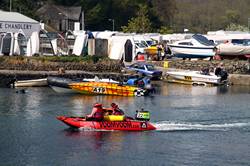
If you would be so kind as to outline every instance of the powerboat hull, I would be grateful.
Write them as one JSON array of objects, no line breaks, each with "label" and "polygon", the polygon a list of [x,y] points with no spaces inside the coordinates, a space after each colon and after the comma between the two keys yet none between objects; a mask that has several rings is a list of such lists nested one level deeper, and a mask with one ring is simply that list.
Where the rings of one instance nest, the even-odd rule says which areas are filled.
[{"label": "powerboat hull", "polygon": [[168,45],[172,53],[175,57],[184,58],[205,58],[212,57],[214,56],[216,52],[215,51],[216,49],[214,43],[210,41],[205,37],[201,35],[197,34],[194,34],[191,39],[187,39],[178,41],[172,44],[170,44]]},{"label": "powerboat hull", "polygon": [[207,75],[201,74],[201,72],[199,71],[171,71],[167,72],[168,75],[170,80],[172,79],[180,82],[181,83],[182,81],[186,82],[190,82],[195,85],[195,82],[198,85],[202,83],[204,83],[205,86],[206,82],[208,84],[212,84],[216,85],[221,84],[221,77],[219,77],[212,73],[210,73]]},{"label": "powerboat hull", "polygon": [[118,121],[86,121],[85,118],[81,117],[74,117],[58,116],[57,119],[61,121],[67,125],[74,128],[81,128],[91,130],[107,130],[130,131],[142,131],[155,130],[156,128],[150,122],[146,121],[130,120]]},{"label": "powerboat hull", "polygon": [[56,91],[58,92],[69,93],[78,93],[90,95],[108,95],[129,96],[142,96],[147,95],[148,91],[134,86],[124,85],[115,83],[105,82],[82,81],[73,81],[69,79],[52,77],[49,77],[48,80],[49,85]]},{"label": "powerboat hull", "polygon": [[215,54],[214,47],[192,47],[184,46],[174,45],[169,44],[168,46],[170,47],[172,53],[175,57],[182,58],[204,58],[213,57]]}]

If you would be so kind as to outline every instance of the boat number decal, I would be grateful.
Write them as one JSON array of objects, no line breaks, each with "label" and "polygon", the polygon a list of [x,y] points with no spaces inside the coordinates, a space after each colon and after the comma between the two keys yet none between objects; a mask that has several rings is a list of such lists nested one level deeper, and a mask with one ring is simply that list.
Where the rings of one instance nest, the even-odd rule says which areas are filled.
[{"label": "boat number decal", "polygon": [[103,87],[94,87],[93,90],[94,93],[105,93],[106,89]]},{"label": "boat number decal", "polygon": [[100,122],[100,127],[103,128],[134,128],[138,127],[136,125],[132,125],[132,123],[130,122],[111,122],[103,121],[105,122]]},{"label": "boat number decal", "polygon": [[192,80],[192,77],[190,76],[184,76],[185,80]]},{"label": "boat number decal", "polygon": [[142,123],[141,124],[141,128],[147,128],[147,124],[144,122]]}]

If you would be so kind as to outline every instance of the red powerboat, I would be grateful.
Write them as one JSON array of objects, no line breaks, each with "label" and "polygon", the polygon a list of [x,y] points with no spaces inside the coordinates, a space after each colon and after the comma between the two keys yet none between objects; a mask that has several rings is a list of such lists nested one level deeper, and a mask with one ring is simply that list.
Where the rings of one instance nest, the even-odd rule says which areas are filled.
[{"label": "red powerboat", "polygon": [[155,130],[156,128],[149,122],[142,118],[134,119],[119,115],[108,115],[110,116],[105,116],[103,121],[89,121],[84,117],[72,117],[62,116],[58,116],[57,119],[63,122],[69,126],[75,128],[80,128],[98,130],[112,130],[131,131],[140,131]]},{"label": "red powerboat", "polygon": [[101,103],[96,103],[93,107],[91,114],[86,116],[87,117],[76,117],[58,116],[57,119],[63,122],[69,126],[75,128],[81,128],[93,130],[111,130],[132,131],[139,131],[154,130],[156,129],[152,124],[148,122],[150,119],[150,114],[148,111],[144,111],[143,109],[140,111],[136,111],[136,115],[135,119],[125,116],[123,111],[114,103],[110,104],[112,108],[103,108]]},{"label": "red powerboat", "polygon": [[[106,118],[105,117],[103,121],[88,121],[83,117],[74,117],[58,116],[57,119],[63,122],[69,126],[75,128],[80,128],[98,130],[112,130],[131,131],[142,131],[153,130],[157,129],[149,122],[144,120],[135,120],[130,118],[126,118],[125,116],[124,120],[120,121],[110,119],[108,120],[104,120],[108,118]],[[115,118],[113,115],[113,119],[118,119],[116,118]]]}]

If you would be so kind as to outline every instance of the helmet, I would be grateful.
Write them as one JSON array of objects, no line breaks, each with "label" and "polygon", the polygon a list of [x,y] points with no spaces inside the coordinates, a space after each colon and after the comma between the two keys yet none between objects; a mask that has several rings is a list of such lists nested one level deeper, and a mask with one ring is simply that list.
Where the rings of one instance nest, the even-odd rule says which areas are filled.
[{"label": "helmet", "polygon": [[97,103],[93,106],[96,107],[102,107],[102,104],[98,103]]},{"label": "helmet", "polygon": [[114,103],[113,104],[112,102],[111,107],[116,108],[118,107],[118,105]]}]

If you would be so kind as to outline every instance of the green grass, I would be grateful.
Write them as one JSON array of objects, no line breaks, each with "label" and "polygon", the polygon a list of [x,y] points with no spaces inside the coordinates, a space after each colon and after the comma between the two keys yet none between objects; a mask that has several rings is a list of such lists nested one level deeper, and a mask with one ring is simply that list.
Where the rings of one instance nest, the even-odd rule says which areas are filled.
[{"label": "green grass", "polygon": [[3,62],[5,60],[9,60],[7,59],[14,60],[22,61],[25,60],[35,60],[45,62],[94,62],[94,63],[100,60],[108,60],[108,58],[106,57],[100,57],[93,55],[95,56],[36,56],[32,57],[18,56],[14,56],[8,57],[10,56],[4,56],[0,57],[0,62]]}]

